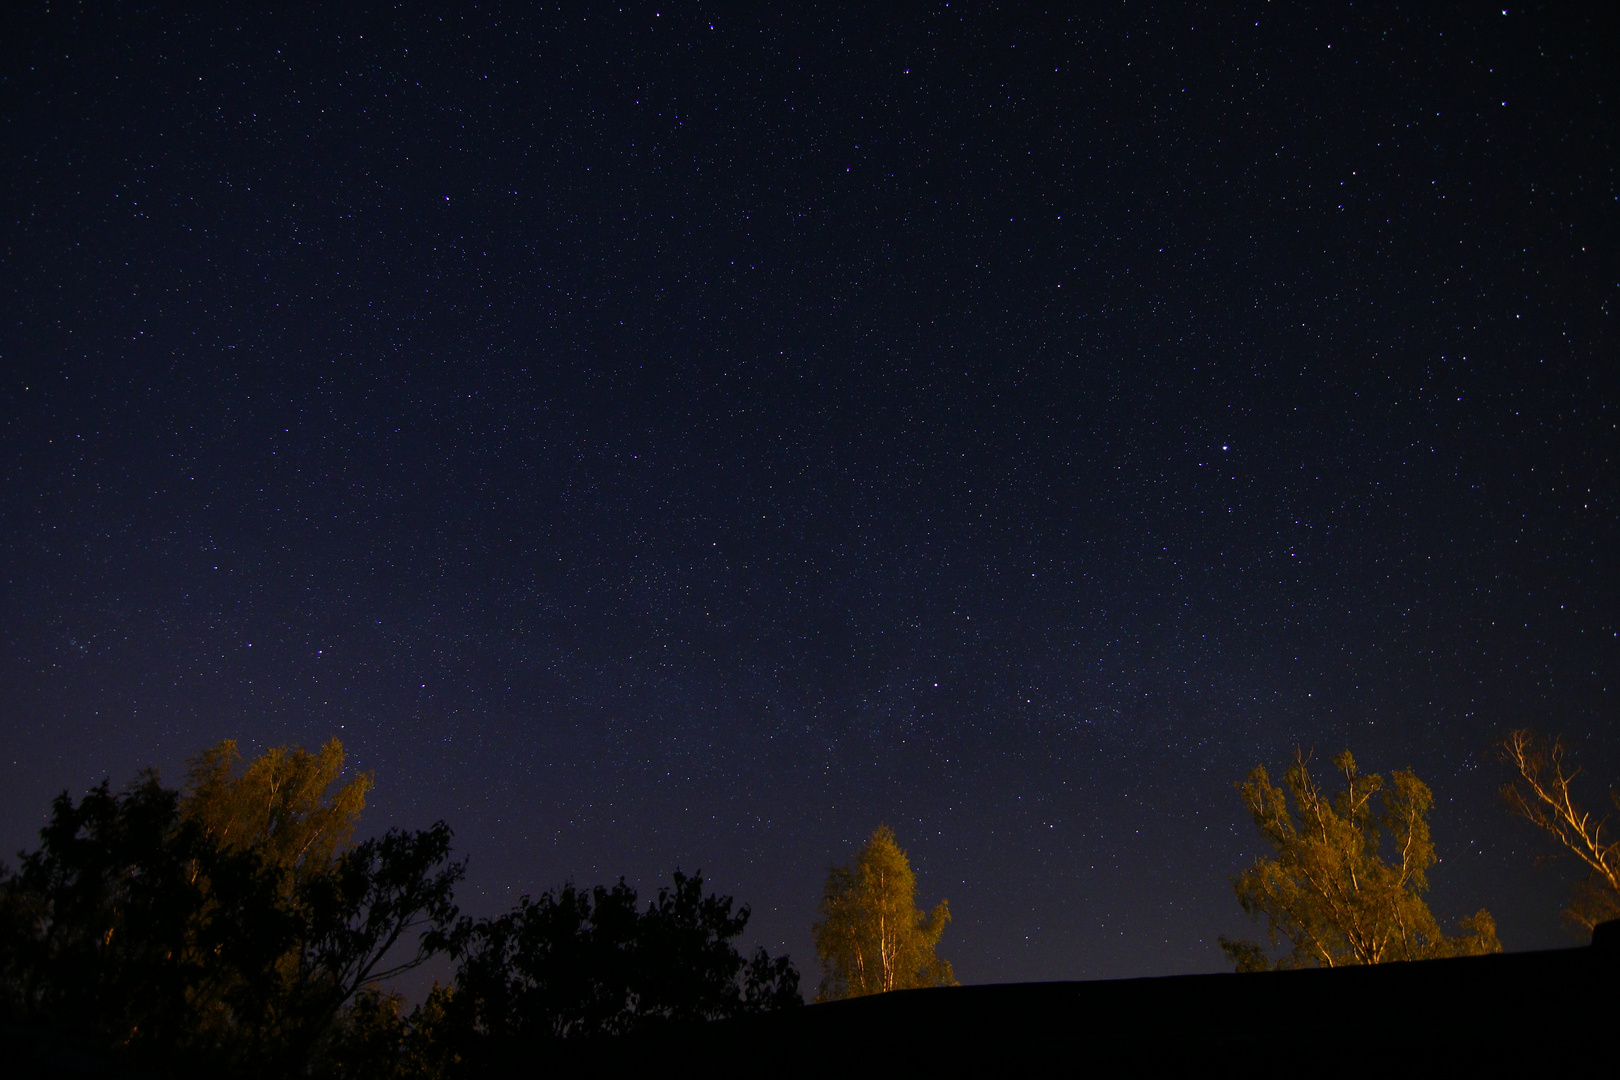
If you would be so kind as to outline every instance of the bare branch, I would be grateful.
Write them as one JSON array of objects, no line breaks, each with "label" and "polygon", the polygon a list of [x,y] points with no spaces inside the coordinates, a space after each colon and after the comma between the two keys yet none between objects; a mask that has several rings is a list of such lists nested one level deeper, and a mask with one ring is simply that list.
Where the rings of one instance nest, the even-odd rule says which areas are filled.
[{"label": "bare branch", "polygon": [[[1565,766],[1566,748],[1558,736],[1549,740],[1526,728],[1510,732],[1499,745],[1503,760],[1517,771],[1517,779],[1501,787],[1501,795],[1513,812],[1554,837],[1567,852],[1575,856],[1614,891],[1620,894],[1620,841],[1604,840],[1607,818],[1595,820],[1592,814],[1579,808],[1572,793],[1572,784],[1582,770]],[[1620,797],[1611,790],[1611,796],[1620,807]]]}]

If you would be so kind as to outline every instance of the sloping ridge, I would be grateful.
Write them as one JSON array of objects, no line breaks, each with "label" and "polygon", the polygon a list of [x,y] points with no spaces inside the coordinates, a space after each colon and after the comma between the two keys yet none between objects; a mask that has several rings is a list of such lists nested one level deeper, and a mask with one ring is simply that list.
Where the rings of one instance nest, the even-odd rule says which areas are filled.
[{"label": "sloping ridge", "polygon": [[1533,1076],[1555,1061],[1613,1060],[1620,1023],[1620,940],[1620,923],[1610,923],[1594,945],[1580,948],[1380,965],[1249,974],[1210,974],[1109,981],[985,985],[907,991],[813,1006],[765,1017],[666,1033],[624,1051],[645,1065],[686,1061],[699,1067],[824,1076],[864,1070],[953,1070],[1017,1065],[1182,1066],[1298,1066],[1313,1074],[1384,1072],[1456,1064],[1529,1065]]}]

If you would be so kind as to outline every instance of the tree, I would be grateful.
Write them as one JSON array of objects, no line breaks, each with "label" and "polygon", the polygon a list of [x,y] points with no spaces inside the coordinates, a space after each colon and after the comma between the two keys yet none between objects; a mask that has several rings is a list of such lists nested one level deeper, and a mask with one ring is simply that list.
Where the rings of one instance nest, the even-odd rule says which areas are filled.
[{"label": "tree", "polygon": [[424,831],[390,830],[381,837],[368,839],[338,857],[330,872],[310,877],[295,893],[296,908],[302,919],[292,984],[298,988],[295,1017],[302,1023],[302,1041],[293,1049],[309,1054],[359,992],[417,967],[443,948],[446,933],[458,917],[453,888],[465,874],[465,863],[449,860],[451,830],[442,820]]},{"label": "tree", "polygon": [[956,985],[950,963],[935,956],[935,949],[951,917],[945,899],[926,915],[915,906],[915,876],[890,827],[881,825],[857,853],[851,866],[830,868],[820,908],[821,919],[812,929],[824,975],[816,999],[826,1001],[912,988]]},{"label": "tree", "polygon": [[[1599,923],[1620,917],[1620,838],[1604,839],[1607,818],[1597,819],[1576,802],[1570,786],[1582,770],[1566,765],[1567,751],[1560,737],[1546,738],[1526,728],[1510,732],[1497,746],[1504,762],[1512,766],[1518,775],[1499,790],[1512,811],[1553,837],[1566,854],[1573,855],[1587,869],[1587,877],[1575,886],[1575,897],[1563,913],[1567,924],[1586,935]],[[1610,798],[1620,810],[1620,790],[1610,788]]]},{"label": "tree", "polygon": [[[188,762],[186,791],[180,801],[181,812],[209,842],[225,852],[251,852],[280,884],[284,913],[298,922],[296,938],[277,960],[273,976],[259,976],[258,1011],[247,1025],[268,1042],[281,1041],[280,1053],[302,1060],[317,1054],[317,1044],[348,1019],[342,1015],[363,991],[424,963],[438,946],[431,932],[445,930],[457,917],[452,892],[465,867],[449,860],[450,830],[442,821],[424,831],[395,830],[355,845],[352,838],[374,778],[367,772],[342,782],[345,754],[341,742],[332,737],[314,754],[295,746],[275,747],[246,762],[231,739],[203,751]],[[415,930],[417,939],[403,953],[395,950]]]},{"label": "tree", "polygon": [[[1330,801],[1310,776],[1307,756],[1298,754],[1279,788],[1260,765],[1238,786],[1258,828],[1277,855],[1261,859],[1232,881],[1239,901],[1250,917],[1266,916],[1270,945],[1286,940],[1292,951],[1274,962],[1260,943],[1220,938],[1221,947],[1239,971],[1379,963],[1501,951],[1492,917],[1484,909],[1460,923],[1467,934],[1446,938],[1420,894],[1427,890],[1426,872],[1436,859],[1427,819],[1432,803],[1432,792],[1410,771],[1394,771],[1387,788],[1379,775],[1360,774],[1348,749],[1333,760],[1345,781],[1345,789]],[[1386,861],[1381,849],[1387,835],[1395,858]]]},{"label": "tree", "polygon": [[732,898],[702,893],[702,878],[675,872],[673,887],[662,888],[644,910],[639,908],[636,891],[622,880],[613,887],[585,890],[568,885],[535,898],[523,897],[515,910],[495,919],[463,920],[452,936],[452,952],[460,959],[452,993],[442,1000],[450,1042],[465,1059],[495,1058],[541,1041],[590,1039],[628,1034],[670,1021],[718,1020],[801,1004],[798,975],[786,957],[771,959],[762,948],[746,962],[734,944],[751,917],[746,905],[734,912]]},{"label": "tree", "polygon": [[[365,988],[424,961],[457,914],[451,896],[464,865],[449,861],[449,829],[441,823],[421,832],[395,831],[344,850],[321,850],[330,831],[308,823],[332,804],[303,800],[315,809],[279,812],[278,825],[232,835],[196,809],[196,790],[183,797],[147,772],[121,794],[104,782],[76,803],[65,793],[55,801],[38,850],[24,856],[17,872],[0,868],[0,1000],[9,1019],[33,1028],[68,1033],[80,1046],[168,1071],[287,1075],[308,1071]],[[301,751],[288,751],[278,760],[298,762]],[[260,759],[244,775],[265,775]],[[293,846],[279,841],[299,835],[306,841]],[[341,746],[329,745],[341,765]]]},{"label": "tree", "polygon": [[0,870],[0,992],[12,1021],[72,1034],[79,1045],[147,1062],[176,1051],[195,1060],[214,1060],[225,1054],[221,1039],[240,990],[260,984],[296,937],[291,921],[281,916],[277,883],[264,877],[254,856],[221,852],[178,814],[177,795],[146,772],[124,792],[114,793],[105,781],[76,804],[64,793],[55,800],[38,849],[24,856],[18,871]]},{"label": "tree", "polygon": [[199,823],[205,836],[226,850],[254,849],[266,863],[290,869],[289,881],[324,872],[350,843],[368,792],[375,782],[372,774],[362,773],[339,785],[346,758],[341,742],[333,737],[314,755],[298,747],[274,747],[246,764],[232,739],[203,751],[187,762],[187,785],[181,804],[182,813]]},{"label": "tree", "polygon": [[[106,1072],[132,1065],[165,1076],[311,1077],[326,1080],[433,1080],[486,1073],[489,1065],[531,1064],[537,1046],[553,1051],[670,1022],[718,1020],[802,1004],[798,974],[786,957],[740,954],[735,945],[751,913],[680,873],[643,908],[629,886],[551,892],[496,920],[459,919],[452,895],[466,864],[450,860],[451,830],[444,824],[352,842],[369,775],[342,782],[343,748],[333,740],[318,755],[283,747],[244,763],[231,743],[220,744],[193,759],[185,792],[167,788],[149,771],[120,793],[104,782],[76,802],[65,793],[55,801],[38,850],[25,854],[15,871],[0,865],[0,1029],[47,1052],[68,1048],[103,1058]],[[407,1013],[385,982],[442,951],[460,960],[452,986],[435,986],[425,1002]]]},{"label": "tree", "polygon": [[399,993],[369,986],[358,993],[344,1015],[344,1022],[335,1028],[311,1074],[319,1080],[438,1080],[461,1075],[466,1071],[445,1037],[445,1007],[451,991],[436,983],[425,1002],[408,1013],[404,1011],[405,998]]}]

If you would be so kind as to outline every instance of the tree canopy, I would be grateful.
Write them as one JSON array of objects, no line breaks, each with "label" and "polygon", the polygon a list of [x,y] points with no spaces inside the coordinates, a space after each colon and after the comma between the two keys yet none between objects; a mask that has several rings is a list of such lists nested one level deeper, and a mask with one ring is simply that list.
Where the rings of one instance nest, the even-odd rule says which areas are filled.
[{"label": "tree canopy", "polygon": [[299,747],[276,747],[245,763],[234,740],[226,740],[199,753],[187,763],[187,783],[181,802],[182,813],[199,824],[205,837],[226,851],[253,850],[268,864],[291,870],[294,876],[305,877],[323,872],[350,842],[375,777],[365,772],[340,783],[346,761],[342,743],[333,737],[314,755]]},{"label": "tree canopy", "polygon": [[[703,893],[701,877],[680,875],[643,908],[627,884],[587,891],[566,885],[495,919],[460,919],[452,896],[465,864],[451,860],[447,825],[353,840],[371,776],[343,777],[343,746],[333,739],[314,755],[296,747],[277,748],[247,762],[228,741],[191,759],[185,790],[168,789],[149,771],[121,792],[104,782],[76,802],[64,792],[54,803],[40,843],[14,870],[0,866],[0,1025],[51,1045],[170,1075],[308,1076],[432,1080],[478,1074],[482,1063],[529,1054],[535,1045],[637,1032],[656,1023],[720,1019],[800,1004],[797,973],[786,957],[742,956],[734,945],[751,915],[730,898]],[[449,954],[458,964],[453,980],[411,1011],[386,982],[436,954]]]},{"label": "tree canopy", "polygon": [[[1331,799],[1317,785],[1301,752],[1285,774],[1283,787],[1273,783],[1263,766],[1257,766],[1238,787],[1257,827],[1276,855],[1272,858],[1258,857],[1252,867],[1232,880],[1242,908],[1252,917],[1265,916],[1270,946],[1286,942],[1291,951],[1274,961],[1261,943],[1221,938],[1221,946],[1239,971],[1388,962],[1501,951],[1491,915],[1485,909],[1462,921],[1463,936],[1445,937],[1422,897],[1428,886],[1427,871],[1437,861],[1427,819],[1433,795],[1411,771],[1393,771],[1388,786],[1377,774],[1362,774],[1348,749],[1333,759],[1346,787]],[[1382,854],[1386,837],[1392,857]]]},{"label": "tree canopy", "polygon": [[[313,797],[272,810],[276,828],[229,837],[200,812],[197,788],[181,794],[146,772],[122,793],[104,782],[76,803],[65,793],[56,800],[38,848],[0,876],[0,998],[11,1019],[40,1029],[71,1033],[84,1047],[167,1071],[229,1070],[250,1075],[286,1075],[317,1057],[345,1008],[366,986],[421,963],[431,952],[422,935],[455,919],[452,892],[463,868],[449,859],[450,830],[441,823],[417,833],[396,830],[342,850],[321,842],[317,824],[342,802]],[[214,785],[222,805],[231,803],[230,783]],[[317,838],[293,848],[277,843],[283,837]],[[246,775],[274,774],[260,760]],[[327,757],[341,766],[341,748],[333,744]],[[275,761],[299,761],[289,751]]]},{"label": "tree canopy", "polygon": [[915,904],[915,877],[905,852],[898,845],[892,828],[880,826],[859,850],[849,867],[830,867],[813,935],[824,973],[816,1000],[826,1001],[912,988],[957,985],[949,962],[937,957],[935,950],[951,917],[947,901],[942,900],[926,915]]},{"label": "tree canopy", "polygon": [[734,910],[732,898],[704,893],[701,875],[688,877],[676,871],[672,886],[660,887],[656,899],[640,908],[636,891],[622,880],[610,888],[581,889],[571,885],[521,900],[516,909],[495,919],[463,920],[452,936],[451,951],[460,960],[452,989],[442,997],[447,1029],[472,1060],[502,1060],[519,1047],[528,1049],[557,1040],[597,1039],[634,1033],[668,1022],[721,1020],[800,1004],[797,973],[785,957],[771,959],[762,948],[746,961],[734,945],[750,920],[747,906]]}]

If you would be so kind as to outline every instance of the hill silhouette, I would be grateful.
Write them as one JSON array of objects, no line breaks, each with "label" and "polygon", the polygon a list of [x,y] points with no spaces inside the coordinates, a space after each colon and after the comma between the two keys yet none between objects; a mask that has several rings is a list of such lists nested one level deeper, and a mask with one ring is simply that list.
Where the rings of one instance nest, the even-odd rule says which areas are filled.
[{"label": "hill silhouette", "polygon": [[[676,1026],[630,1040],[548,1045],[542,1053],[522,1053],[483,1074],[510,1078],[582,1069],[598,1076],[695,1069],[718,1075],[812,1076],[1048,1069],[1139,1075],[1171,1070],[1283,1069],[1317,1075],[1408,1075],[1468,1067],[1500,1076],[1512,1070],[1540,1076],[1557,1066],[1601,1061],[1611,1052],[1613,1023],[1620,1014],[1620,921],[1602,924],[1587,947],[1366,966],[1243,974],[1207,974],[1109,981],[998,984],[900,991],[730,1021]],[[90,1055],[33,1045],[28,1032],[0,1030],[7,1058],[18,1076],[135,1078],[152,1075]]]},{"label": "hill silhouette", "polygon": [[1110,981],[985,985],[903,991],[802,1008],[761,1017],[663,1033],[616,1049],[609,1063],[631,1069],[683,1061],[722,1071],[761,1068],[789,1076],[836,1075],[850,1071],[1033,1067],[1259,1067],[1293,1064],[1314,1073],[1385,1072],[1459,1064],[1526,1065],[1533,1074],[1553,1062],[1605,1056],[1620,1009],[1620,923],[1607,923],[1587,947],[1378,965],[1246,974],[1208,974]]}]

